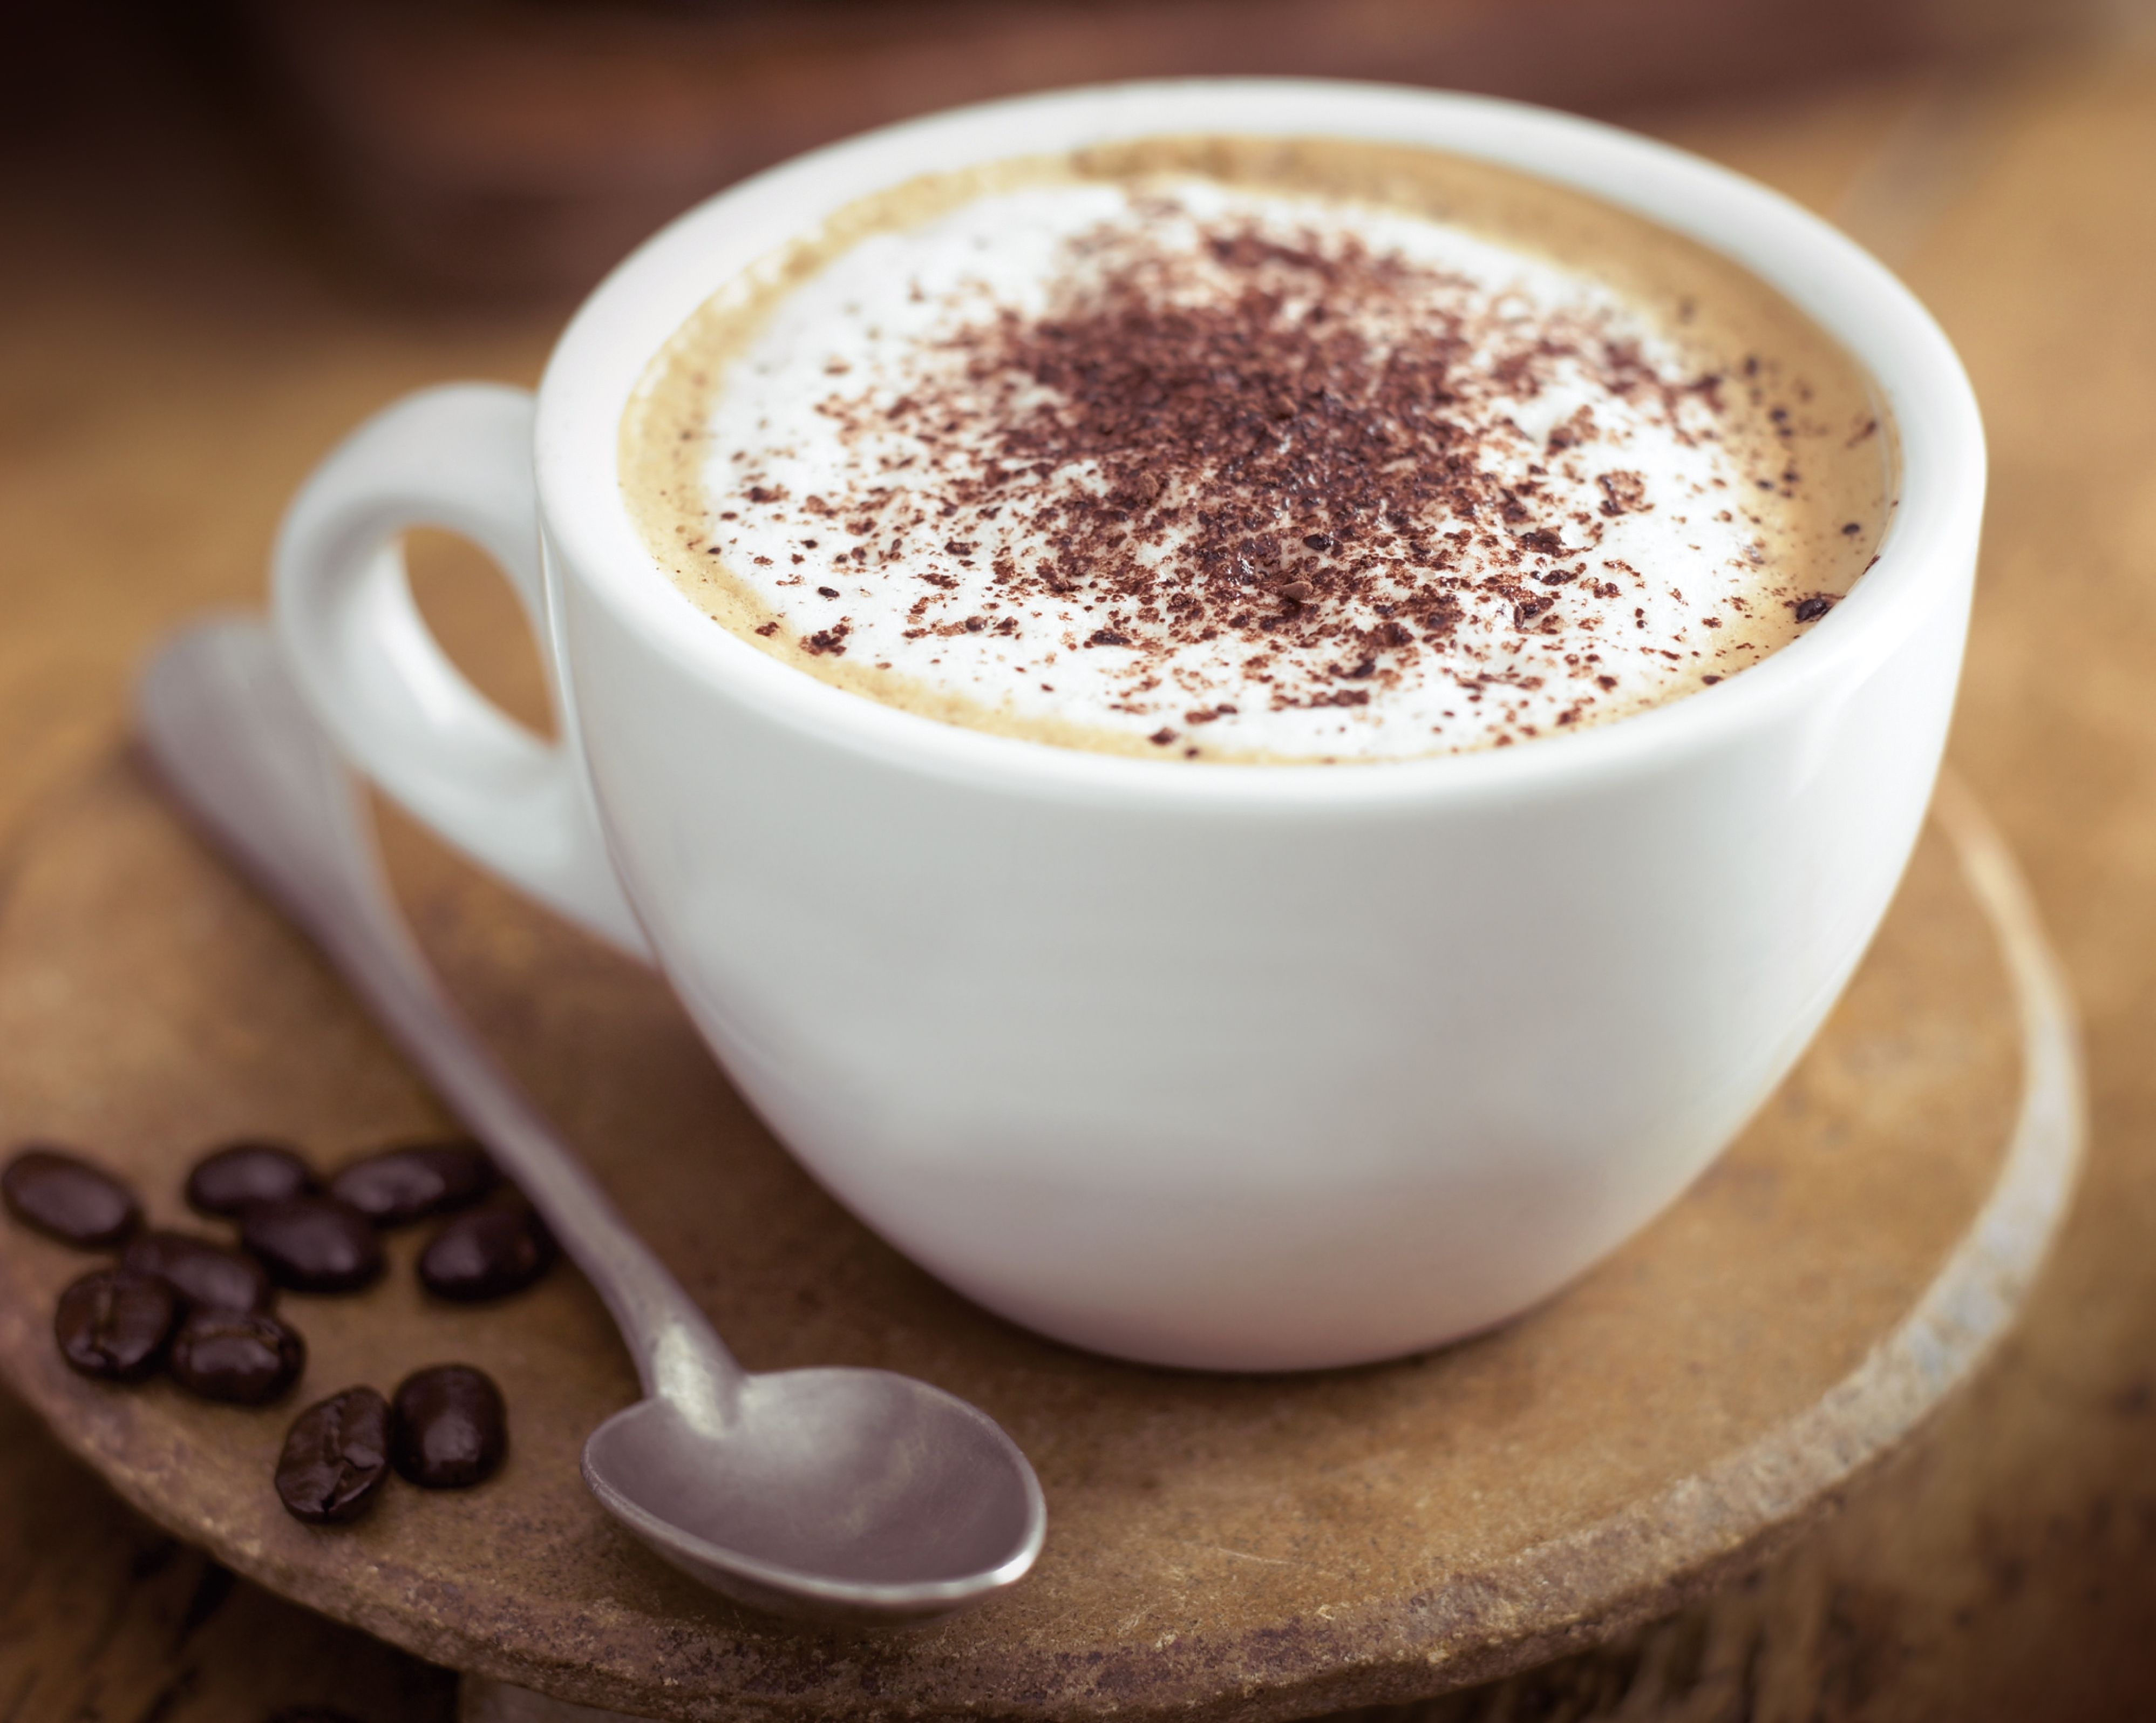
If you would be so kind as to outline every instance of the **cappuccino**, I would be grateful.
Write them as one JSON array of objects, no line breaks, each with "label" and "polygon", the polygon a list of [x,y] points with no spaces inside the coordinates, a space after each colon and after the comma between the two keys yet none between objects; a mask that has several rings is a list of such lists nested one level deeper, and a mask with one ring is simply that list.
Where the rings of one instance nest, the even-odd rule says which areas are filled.
[{"label": "cappuccino", "polygon": [[1892,503],[1892,430],[1856,362],[1774,290],[1720,255],[1610,205],[1493,165],[1416,149],[1332,140],[1167,139],[935,176],[864,199],[717,291],[654,357],[624,417],[619,444],[622,491],[652,557],[711,619],[803,671],[872,699],[961,725],[1086,749],[1214,762],[1375,762],[1512,744],[1625,716],[1735,676],[1812,626],[1869,566]]}]

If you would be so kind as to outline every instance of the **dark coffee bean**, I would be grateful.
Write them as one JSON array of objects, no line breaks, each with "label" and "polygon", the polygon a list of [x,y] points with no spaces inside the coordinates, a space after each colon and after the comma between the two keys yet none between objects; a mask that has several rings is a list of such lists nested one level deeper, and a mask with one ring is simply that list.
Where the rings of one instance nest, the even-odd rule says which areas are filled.
[{"label": "dark coffee bean", "polygon": [[350,1714],[329,1707],[304,1705],[280,1708],[264,1720],[264,1723],[359,1723]]},{"label": "dark coffee bean", "polygon": [[198,1309],[186,1316],[172,1341],[168,1366],[171,1375],[184,1387],[204,1398],[249,1405],[264,1404],[276,1398],[291,1386],[304,1368],[306,1350],[301,1335],[272,1316],[244,1311]]},{"label": "dark coffee bean", "polygon": [[139,1234],[128,1243],[121,1263],[128,1269],[162,1280],[192,1306],[266,1312],[274,1297],[269,1278],[259,1262],[208,1240],[172,1232],[153,1230]]},{"label": "dark coffee bean", "polygon": [[103,1269],[81,1277],[64,1290],[56,1309],[54,1329],[62,1355],[69,1366],[86,1376],[118,1381],[136,1381],[157,1366],[177,1318],[179,1304],[171,1288],[160,1280],[122,1270]]},{"label": "dark coffee bean", "polygon": [[330,1193],[357,1209],[379,1227],[395,1227],[470,1204],[487,1192],[498,1176],[483,1147],[470,1141],[405,1145],[371,1155],[341,1169],[331,1181]]},{"label": "dark coffee bean", "polygon": [[71,1153],[50,1144],[29,1144],[15,1153],[0,1175],[0,1196],[18,1220],[67,1243],[88,1249],[115,1245],[132,1232],[141,1221],[141,1209],[132,1193],[116,1178]]},{"label": "dark coffee bean", "polygon": [[328,1196],[305,1195],[254,1204],[242,1217],[242,1243],[263,1261],[276,1284],[297,1290],[320,1293],[350,1292],[369,1285],[382,1272],[384,1258],[380,1240],[363,1215],[346,1204]]},{"label": "dark coffee bean", "polygon": [[506,1408],[499,1389],[487,1376],[471,1366],[453,1364],[424,1368],[407,1378],[394,1396],[391,1453],[395,1468],[406,1480],[424,1488],[459,1488],[478,1484],[494,1474],[506,1456],[508,1438]]},{"label": "dark coffee bean", "polygon": [[419,1278],[427,1289],[442,1297],[462,1302],[476,1302],[505,1296],[526,1288],[545,1273],[556,1255],[555,1240],[530,1206],[517,1201],[485,1208],[455,1217],[444,1225],[423,1252],[417,1265]]},{"label": "dark coffee bean", "polygon": [[186,1201],[198,1211],[213,1216],[237,1217],[254,1203],[298,1196],[317,1189],[317,1180],[308,1165],[292,1147],[277,1142],[247,1140],[232,1143],[206,1155],[191,1170],[185,1186]]},{"label": "dark coffee bean", "polygon": [[370,1510],[389,1472],[390,1407],[372,1387],[361,1386],[345,1391],[304,1410],[290,1426],[275,1474],[275,1489],[285,1508],[295,1518],[311,1524],[346,1524]]}]

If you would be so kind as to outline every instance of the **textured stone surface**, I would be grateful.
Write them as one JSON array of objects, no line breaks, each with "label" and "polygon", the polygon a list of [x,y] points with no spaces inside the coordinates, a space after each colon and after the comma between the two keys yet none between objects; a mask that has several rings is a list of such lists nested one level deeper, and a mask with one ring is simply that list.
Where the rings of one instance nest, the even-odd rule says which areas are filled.
[{"label": "textured stone surface", "polygon": [[[2015,1015],[1991,935],[1941,841],[1928,839],[1886,931],[1821,1040],[1735,1150],[1650,1231],[1551,1305],[1487,1338],[1393,1366],[1284,1378],[1213,1377],[1122,1366],[1036,1340],[966,1304],[891,1252],[823,1196],[733,1097],[660,982],[583,941],[398,825],[391,857],[417,926],[467,1007],[753,1368],[844,1361],[920,1373],[983,1405],[1026,1447],[1049,1494],[1051,1540],[1034,1576],[986,1609],[922,1631],[850,1643],[808,1637],[726,1607],[668,1571],[598,1513],[576,1474],[582,1436],[634,1393],[631,1373],[587,1287],[566,1270],[502,1306],[456,1309],[421,1298],[401,1235],[383,1283],[356,1298],[283,1299],[311,1351],[299,1401],[455,1358],[495,1376],[512,1407],[511,1459],[496,1479],[454,1499],[392,1489],[364,1523],[326,1533],[290,1521],[269,1484],[284,1419],[188,1402],[162,1384],[119,1393],[80,1381],[52,1358],[42,1310],[80,1258],[25,1233],[0,1262],[0,1366],[61,1434],[145,1510],[264,1582],[429,1657],[577,1699],[688,1717],[954,1712],[1284,1716],[1420,1695],[1540,1659],[1681,1599],[1814,1516],[1852,1471],[1919,1419],[2009,1315],[2044,1228],[2010,1225],[2004,1280],[1972,1282],[1949,1319],[1886,1353],[1999,1182],[2020,1080]],[[53,809],[22,849],[0,925],[0,1099],[8,1126],[84,1141],[137,1186],[153,1222],[172,1218],[196,1146],[239,1133],[293,1139],[323,1161],[441,1123],[425,1096],[305,946],[174,820],[131,762],[117,760]]]}]

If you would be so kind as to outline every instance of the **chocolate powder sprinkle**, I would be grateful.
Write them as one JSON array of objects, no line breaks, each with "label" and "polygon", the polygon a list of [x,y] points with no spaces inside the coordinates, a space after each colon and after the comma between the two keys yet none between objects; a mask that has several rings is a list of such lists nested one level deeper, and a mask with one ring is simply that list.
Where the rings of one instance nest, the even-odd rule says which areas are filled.
[{"label": "chocolate powder sprinkle", "polygon": [[[839,383],[814,409],[868,455],[815,495],[792,498],[745,449],[724,500],[782,523],[829,516],[857,541],[832,573],[900,589],[908,639],[994,635],[1027,653],[1091,649],[1130,712],[1156,712],[1199,728],[1234,712],[1226,687],[1178,668],[1180,649],[1223,640],[1244,665],[1235,697],[1281,711],[1359,707],[1433,664],[1486,714],[1538,668],[1565,679],[1561,725],[1612,709],[1617,685],[1592,650],[1619,597],[1647,576],[1596,551],[1625,516],[1702,507],[1687,497],[1656,497],[1643,474],[1614,464],[1625,434],[1583,406],[1545,434],[1523,431],[1538,398],[1557,384],[1602,393],[1686,445],[1725,440],[1725,386],[1759,411],[1772,368],[1747,361],[1740,381],[1652,359],[1593,306],[1508,317],[1476,285],[1343,234],[1293,236],[1224,216],[1198,225],[1197,255],[1165,247],[1141,227],[1109,222],[1073,244],[1087,265],[1055,283],[1038,316],[996,306],[942,339],[941,357],[895,393],[857,378]],[[843,619],[796,637],[810,656],[844,656],[852,625]],[[1831,594],[1792,601],[1799,623],[1825,614]],[[1166,725],[1145,739],[1163,748],[1180,738]]]},{"label": "chocolate powder sprinkle", "polygon": [[[1522,580],[1562,585],[1574,572],[1557,565],[1599,538],[1594,516],[1580,525],[1575,496],[1501,480],[1496,469],[1521,437],[1506,409],[1533,399],[1560,360],[1584,367],[1612,393],[1660,399],[1670,417],[1704,399],[1703,378],[1660,377],[1629,343],[1609,340],[1587,319],[1541,318],[1496,353],[1467,305],[1404,328],[1362,314],[1396,306],[1414,265],[1349,239],[1289,245],[1245,226],[1208,233],[1210,257],[1237,279],[1234,296],[1186,292],[1186,267],[1110,227],[1090,243],[1117,256],[1035,320],[1009,311],[959,336],[962,363],[872,414],[934,450],[960,427],[981,433],[985,455],[944,483],[939,513],[962,517],[1009,507],[1050,553],[1030,568],[1004,563],[997,582],[1011,603],[1079,594],[1113,615],[1083,635],[1084,645],[1130,649],[1140,681],[1173,644],[1229,633],[1255,646],[1277,639],[1291,649],[1272,694],[1276,706],[1364,703],[1368,692],[1333,687],[1372,679],[1424,650],[1415,632],[1396,623],[1373,629],[1374,607],[1420,615],[1428,637],[1450,634],[1466,611],[1497,609],[1522,631],[1548,619],[1558,598]],[[1639,474],[1612,470],[1595,476],[1604,517],[1650,507]],[[889,519],[921,500],[896,485],[834,502],[839,513]],[[928,570],[916,624],[934,629],[941,581]],[[813,655],[844,651],[843,623],[802,640]],[[1474,551],[1503,573],[1480,579],[1452,573]],[[868,420],[870,403],[834,397],[824,410]],[[1571,421],[1567,441],[1582,445],[1594,435],[1591,414]],[[784,494],[753,483],[742,493],[755,504]],[[941,548],[963,560],[976,546],[954,536]],[[1328,640],[1360,650],[1308,652]]]}]

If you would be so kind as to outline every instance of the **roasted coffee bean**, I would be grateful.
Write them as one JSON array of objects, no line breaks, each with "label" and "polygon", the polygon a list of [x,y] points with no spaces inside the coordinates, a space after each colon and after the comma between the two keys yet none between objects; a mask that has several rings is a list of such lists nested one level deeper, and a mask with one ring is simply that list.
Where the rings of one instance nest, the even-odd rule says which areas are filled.
[{"label": "roasted coffee bean", "polygon": [[486,1193],[498,1176],[484,1149],[474,1142],[454,1141],[412,1144],[381,1151],[346,1165],[330,1181],[331,1194],[353,1206],[379,1227],[395,1227],[468,1205]]},{"label": "roasted coffee bean", "polygon": [[237,1217],[255,1202],[279,1200],[316,1191],[318,1181],[307,1163],[291,1147],[277,1142],[247,1140],[232,1143],[206,1155],[191,1170],[185,1186],[186,1201],[198,1211],[213,1216]]},{"label": "roasted coffee bean", "polygon": [[125,1268],[164,1281],[191,1306],[266,1312],[274,1297],[269,1277],[260,1264],[253,1258],[208,1240],[172,1232],[155,1230],[139,1234],[129,1242],[121,1259]]},{"label": "roasted coffee bean", "polygon": [[554,1240],[542,1220],[529,1206],[518,1201],[485,1208],[455,1217],[445,1224],[421,1255],[417,1269],[423,1285],[437,1295],[461,1302],[475,1302],[506,1296],[533,1283],[551,1265],[557,1252]]},{"label": "roasted coffee bean", "polygon": [[86,1376],[118,1381],[137,1381],[153,1371],[162,1355],[178,1314],[178,1302],[171,1288],[160,1280],[125,1270],[101,1269],[81,1277],[64,1290],[55,1312],[54,1331],[62,1355],[69,1366]]},{"label": "roasted coffee bean", "polygon": [[294,1517],[311,1524],[344,1524],[358,1518],[371,1508],[389,1473],[390,1408],[386,1400],[371,1386],[349,1389],[312,1405],[299,1415],[290,1429],[274,1476],[276,1491],[284,1506]]},{"label": "roasted coffee bean", "polygon": [[17,1151],[0,1174],[0,1195],[8,1210],[19,1220],[66,1243],[86,1248],[105,1247],[118,1243],[135,1230],[141,1220],[140,1206],[132,1193],[115,1177],[71,1153],[50,1144],[29,1144]]},{"label": "roasted coffee bean", "polygon": [[242,1242],[264,1263],[275,1283],[296,1290],[320,1293],[347,1293],[369,1285],[382,1272],[384,1258],[380,1240],[365,1216],[348,1205],[328,1196],[302,1195],[253,1205],[242,1217]]},{"label": "roasted coffee bean", "polygon": [[208,1399],[249,1405],[264,1404],[278,1397],[296,1380],[305,1366],[305,1347],[300,1335],[272,1316],[244,1311],[198,1309],[186,1316],[172,1343],[168,1367],[173,1378],[191,1391]]},{"label": "roasted coffee bean", "polygon": [[399,1474],[413,1484],[429,1489],[466,1487],[483,1481],[498,1468],[506,1455],[508,1440],[506,1407],[499,1389],[487,1376],[473,1367],[451,1363],[424,1369],[406,1378],[394,1396],[391,1446],[392,1461]]}]

